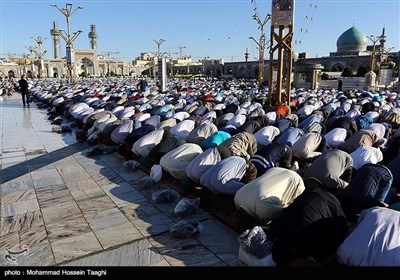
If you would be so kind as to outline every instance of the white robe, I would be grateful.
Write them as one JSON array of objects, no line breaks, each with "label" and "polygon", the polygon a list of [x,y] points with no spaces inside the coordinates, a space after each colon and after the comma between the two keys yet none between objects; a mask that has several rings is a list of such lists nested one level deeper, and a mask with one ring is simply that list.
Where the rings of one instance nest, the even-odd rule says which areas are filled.
[{"label": "white robe", "polygon": [[205,151],[194,158],[189,164],[186,169],[186,175],[192,180],[197,183],[199,183],[202,176],[209,169],[220,161],[221,161],[221,157],[217,148],[216,147],[214,148],[210,148]]},{"label": "white robe", "polygon": [[203,152],[203,151],[199,145],[188,143],[182,145],[177,148],[172,150],[163,156],[160,161],[160,164],[164,170],[170,173],[173,177],[177,179],[183,179],[186,175],[186,168],[191,161],[197,156]]},{"label": "white robe", "polygon": [[275,218],[280,214],[283,208],[291,204],[297,196],[298,196],[303,192],[305,188],[303,180],[296,172],[286,169],[278,167],[275,167],[268,170],[261,176],[247,184],[237,191],[234,200],[237,208],[241,207],[249,214],[263,222],[265,222]]},{"label": "white robe", "polygon": [[353,167],[357,169],[357,170],[367,163],[370,163],[375,164],[383,160],[383,155],[380,149],[374,147],[370,147],[362,146],[350,154],[353,160]]},{"label": "white robe", "polygon": [[344,143],[347,135],[347,133],[346,129],[342,128],[336,128],[332,130],[325,135],[326,142],[326,146],[329,148],[335,148],[339,146]]},{"label": "white robe", "polygon": [[174,126],[172,127],[170,131],[173,136],[176,137],[182,138],[186,138],[193,129],[194,129],[195,125],[195,121],[191,120],[185,120],[183,121],[178,123]]},{"label": "white robe", "polygon": [[280,130],[277,127],[273,126],[266,126],[257,131],[254,135],[256,137],[258,145],[261,146],[265,146],[271,143],[274,139],[274,138],[280,134]]},{"label": "white robe", "polygon": [[337,250],[338,262],[350,266],[400,266],[400,212],[394,210],[381,207],[373,207],[363,211],[359,217],[357,226],[354,230],[344,241]]},{"label": "white robe", "polygon": [[164,129],[157,129],[150,133],[141,137],[133,144],[132,148],[132,152],[143,157],[148,155],[151,149],[161,142],[164,134]]},{"label": "white robe", "polygon": [[235,195],[237,191],[246,184],[240,181],[246,172],[246,160],[238,156],[232,156],[222,160],[210,168],[205,173],[200,179],[200,183],[208,189],[216,194],[220,194]]}]

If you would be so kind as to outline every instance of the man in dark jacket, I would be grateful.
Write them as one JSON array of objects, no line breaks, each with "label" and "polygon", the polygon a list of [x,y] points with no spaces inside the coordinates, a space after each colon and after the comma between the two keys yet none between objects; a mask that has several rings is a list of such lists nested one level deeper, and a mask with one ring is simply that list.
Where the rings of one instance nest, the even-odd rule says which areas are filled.
[{"label": "man in dark jacket", "polygon": [[22,75],[20,80],[18,82],[20,91],[22,98],[23,105],[25,108],[26,104],[29,108],[30,106],[29,88],[29,86],[26,80],[25,79],[25,75]]}]

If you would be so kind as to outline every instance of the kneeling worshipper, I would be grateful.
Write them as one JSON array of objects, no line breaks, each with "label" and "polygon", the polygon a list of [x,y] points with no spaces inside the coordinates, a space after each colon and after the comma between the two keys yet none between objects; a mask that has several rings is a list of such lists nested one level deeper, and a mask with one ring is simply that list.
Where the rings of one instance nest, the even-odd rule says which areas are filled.
[{"label": "kneeling worshipper", "polygon": [[368,163],[362,166],[357,172],[355,177],[351,181],[348,187],[338,193],[338,197],[342,204],[342,206],[348,218],[354,218],[354,215],[358,214],[365,209],[377,206],[387,207],[393,201],[389,201],[393,197],[387,195],[392,185],[393,177],[391,172],[386,166]]},{"label": "kneeling worshipper", "polygon": [[186,143],[170,151],[163,156],[160,160],[160,164],[164,170],[168,172],[171,176],[178,180],[183,179],[186,175],[186,168],[191,161],[197,156],[203,152],[202,148],[199,145],[191,143]]},{"label": "kneeling worshipper", "polygon": [[360,147],[349,155],[353,158],[353,167],[358,170],[359,169],[365,164],[367,163],[371,163],[375,164],[381,162],[383,159],[383,155],[380,149],[373,147]]},{"label": "kneeling worshipper", "polygon": [[[344,140],[347,140],[357,132],[357,126],[355,122],[352,118],[346,117],[342,117],[336,118],[336,119],[332,117],[327,122],[327,132],[329,132],[334,129],[337,128],[342,128],[346,130],[346,139]],[[332,122],[331,124],[329,123]]]},{"label": "kneeling worshipper", "polygon": [[312,164],[308,166],[304,173],[304,178],[306,182],[311,178],[315,179],[321,183],[323,187],[329,190],[336,191],[346,188],[349,184],[351,178],[346,178],[346,180],[340,178],[345,174],[351,174],[352,167],[353,161],[352,157],[347,153],[343,151],[336,149],[331,149],[333,150],[328,150],[321,154]]},{"label": "kneeling worshipper", "polygon": [[148,156],[149,153],[151,149],[152,149],[164,139],[168,138],[170,136],[170,132],[167,130],[161,129],[157,129],[145,135],[140,138],[133,144],[132,148],[132,152],[137,156],[142,156],[140,157]]},{"label": "kneeling worshipper", "polygon": [[210,148],[206,150],[197,156],[190,162],[186,168],[186,173],[187,177],[191,179],[193,182],[198,183],[200,182],[200,179],[204,174],[209,169],[222,160],[230,156],[231,156],[231,152],[227,148],[219,146],[219,147]]},{"label": "kneeling worshipper", "polygon": [[262,128],[255,133],[254,135],[256,138],[258,145],[258,146],[263,147],[261,146],[266,146],[272,143],[276,137],[280,134],[280,130],[276,127],[271,125]]},{"label": "kneeling worshipper", "polygon": [[186,142],[185,138],[169,137],[168,137],[164,139],[158,144],[153,148],[150,151],[147,157],[143,157],[141,158],[141,162],[142,166],[146,168],[150,168],[153,164],[159,164],[162,157],[169,152],[174,149],[186,143]]},{"label": "kneeling worshipper", "polygon": [[338,263],[350,266],[389,266],[400,267],[400,212],[398,211],[381,207],[374,207],[362,211],[356,227],[340,246],[337,251]]},{"label": "kneeling worshipper", "polygon": [[399,155],[400,149],[400,129],[398,129],[396,133],[390,138],[387,144],[387,148],[383,151],[383,155],[384,159],[383,162],[384,164],[388,164],[390,162]]},{"label": "kneeling worshipper", "polygon": [[394,159],[387,165],[388,169],[392,172],[393,178],[393,182],[392,187],[396,189],[396,192],[400,194],[400,155],[399,155]]},{"label": "kneeling worshipper", "polygon": [[268,126],[269,122],[269,119],[267,115],[263,115],[261,116],[256,117],[253,119],[247,120],[246,122],[235,130],[235,134],[241,132],[246,132],[254,134],[262,128]]},{"label": "kneeling worshipper", "polygon": [[223,131],[217,131],[208,137],[203,141],[201,146],[205,149],[206,149],[219,146],[222,143],[226,140],[230,138],[232,136],[228,133]]},{"label": "kneeling worshipper", "polygon": [[307,185],[305,191],[296,198],[288,207],[283,209],[281,214],[268,225],[266,233],[268,239],[273,242],[272,253],[272,257],[278,266],[305,266],[311,263],[320,262],[334,255],[337,249],[346,237],[348,232],[347,223],[344,213],[338,200],[334,195],[320,188],[311,181]]},{"label": "kneeling worshipper", "polygon": [[222,143],[220,145],[227,148],[231,151],[233,156],[234,155],[239,156],[245,158],[246,160],[250,160],[254,155],[257,151],[258,147],[257,145],[257,141],[254,135],[250,133],[246,132],[241,132],[237,134],[226,140]]},{"label": "kneeling worshipper", "polygon": [[343,128],[335,128],[331,130],[331,131],[324,135],[324,136],[326,140],[326,146],[329,148],[335,148],[339,146],[344,143],[347,137],[347,130]]},{"label": "kneeling worshipper", "polygon": [[218,131],[217,127],[214,124],[210,123],[204,123],[195,128],[190,132],[186,138],[187,143],[193,143],[202,146],[203,141],[213,134]]},{"label": "kneeling worshipper", "polygon": [[195,127],[195,121],[187,119],[188,120],[182,120],[184,121],[178,123],[170,129],[172,136],[176,137],[185,138],[189,135],[189,134]]},{"label": "kneeling worshipper", "polygon": [[252,157],[250,161],[254,164],[257,170],[257,177],[259,177],[263,174],[269,169],[275,167],[280,167],[293,170],[293,171],[297,171],[296,165],[291,165],[292,159],[292,152],[290,147],[284,144],[276,143],[271,143],[257,151],[257,153]]},{"label": "kneeling worshipper", "polygon": [[298,128],[290,127],[283,132],[277,141],[279,143],[285,144],[289,146],[290,147],[292,147],[294,143],[296,143],[304,134],[303,130],[302,130]]},{"label": "kneeling worshipper", "polygon": [[243,158],[236,156],[231,156],[222,160],[207,170],[204,174],[200,179],[200,184],[208,189],[212,192],[218,194],[235,195],[238,190],[246,184],[250,182],[256,178],[257,173],[256,169],[252,163],[247,161]]},{"label": "kneeling worshipper", "polygon": [[282,209],[291,204],[295,198],[303,192],[305,188],[303,181],[300,175],[293,171],[279,167],[275,167],[268,170],[261,176],[242,187],[236,193],[234,200],[237,209],[242,209],[255,219],[256,219],[262,223],[266,223],[275,218],[281,213]]},{"label": "kneeling worshipper", "polygon": [[319,133],[311,132],[301,137],[294,143],[292,147],[291,146],[293,156],[299,160],[307,162],[311,162],[322,153],[325,149],[325,139],[323,135]]},{"label": "kneeling worshipper", "polygon": [[355,151],[358,147],[363,146],[371,147],[375,145],[379,139],[377,134],[375,131],[363,129],[358,131],[351,137],[342,144],[338,146],[338,148],[350,154],[351,153]]}]

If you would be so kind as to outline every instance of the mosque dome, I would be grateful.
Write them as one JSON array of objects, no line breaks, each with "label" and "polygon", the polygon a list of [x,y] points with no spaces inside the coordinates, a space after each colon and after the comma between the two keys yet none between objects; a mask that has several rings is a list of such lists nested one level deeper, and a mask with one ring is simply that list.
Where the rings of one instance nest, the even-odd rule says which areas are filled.
[{"label": "mosque dome", "polygon": [[361,51],[365,51],[367,46],[368,40],[366,36],[363,32],[358,29],[354,27],[351,27],[351,28],[347,30],[338,38],[337,43],[337,52],[346,52]]}]

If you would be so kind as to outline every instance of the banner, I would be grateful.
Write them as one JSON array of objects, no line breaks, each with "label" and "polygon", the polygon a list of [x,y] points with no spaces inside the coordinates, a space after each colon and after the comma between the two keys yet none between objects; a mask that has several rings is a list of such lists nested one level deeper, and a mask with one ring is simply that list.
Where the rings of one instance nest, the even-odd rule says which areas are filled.
[{"label": "banner", "polygon": [[66,56],[67,64],[72,64],[72,62],[74,59],[74,52],[72,47],[67,46],[66,49]]},{"label": "banner", "polygon": [[281,25],[287,27],[290,25],[293,25],[294,19],[294,0],[273,0],[272,3],[272,23],[271,23],[273,27],[278,27]]},{"label": "banner", "polygon": [[386,87],[390,86],[391,84],[393,72],[392,66],[387,64],[383,64],[380,66],[379,77],[379,83],[380,85],[384,85]]}]

